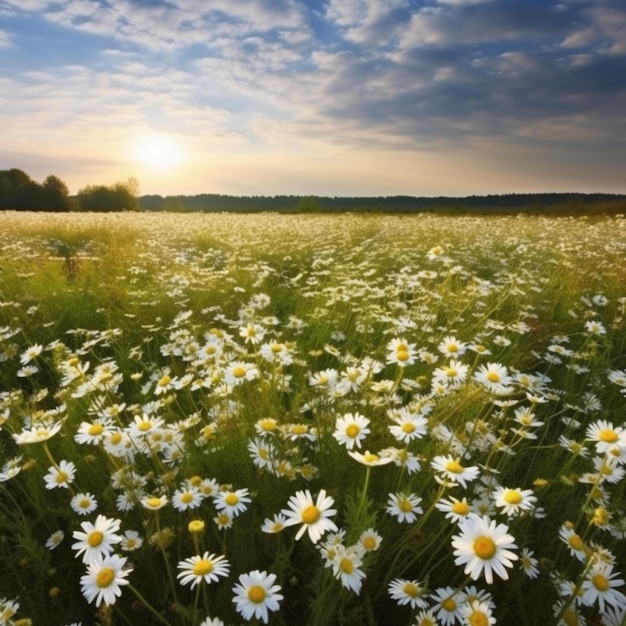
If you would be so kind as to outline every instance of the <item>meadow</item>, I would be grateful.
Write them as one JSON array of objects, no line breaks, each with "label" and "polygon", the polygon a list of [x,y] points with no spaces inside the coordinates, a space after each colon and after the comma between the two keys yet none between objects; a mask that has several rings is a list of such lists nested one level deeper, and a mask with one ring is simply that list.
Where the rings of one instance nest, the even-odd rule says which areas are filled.
[{"label": "meadow", "polygon": [[625,625],[626,499],[626,218],[516,216],[199,214],[67,214],[2,212],[0,225],[0,624],[209,626],[242,624],[309,625]]}]

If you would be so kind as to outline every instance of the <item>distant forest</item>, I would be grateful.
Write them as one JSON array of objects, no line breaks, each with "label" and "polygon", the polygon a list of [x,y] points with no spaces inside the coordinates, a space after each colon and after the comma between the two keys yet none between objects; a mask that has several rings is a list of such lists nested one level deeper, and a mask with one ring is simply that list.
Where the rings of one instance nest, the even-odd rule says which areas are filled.
[{"label": "distant forest", "polygon": [[381,212],[404,213],[427,212],[450,213],[509,213],[524,212],[572,215],[589,214],[626,214],[626,195],[597,193],[590,194],[576,193],[546,193],[526,194],[513,193],[509,194],[459,197],[417,197],[413,196],[343,197],[282,195],[268,196],[242,196],[211,194],[163,196],[157,195],[146,195],[138,197],[139,209],[147,211],[265,212],[269,211],[290,213],[325,212],[331,213],[346,212]]}]

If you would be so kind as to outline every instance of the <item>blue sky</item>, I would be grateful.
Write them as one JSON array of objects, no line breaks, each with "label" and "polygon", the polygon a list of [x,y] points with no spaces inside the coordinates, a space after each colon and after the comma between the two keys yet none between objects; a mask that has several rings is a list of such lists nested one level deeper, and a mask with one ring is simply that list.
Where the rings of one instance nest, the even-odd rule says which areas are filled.
[{"label": "blue sky", "polygon": [[139,180],[141,193],[177,194],[216,193],[251,195],[300,194],[365,196],[406,194],[425,196],[554,191],[626,193],[626,2],[619,0],[0,0],[0,170],[18,166],[39,182],[52,173],[63,178],[73,194],[86,184],[115,182],[133,176]]}]

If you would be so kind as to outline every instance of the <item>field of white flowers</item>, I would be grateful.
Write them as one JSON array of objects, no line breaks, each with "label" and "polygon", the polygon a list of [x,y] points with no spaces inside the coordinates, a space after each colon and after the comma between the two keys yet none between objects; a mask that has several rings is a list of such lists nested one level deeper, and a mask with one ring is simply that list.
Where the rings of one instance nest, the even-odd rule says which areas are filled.
[{"label": "field of white flowers", "polygon": [[0,222],[0,624],[217,626],[241,624],[312,625],[625,625],[626,499],[626,218],[487,217],[235,214],[36,214],[4,212]]}]

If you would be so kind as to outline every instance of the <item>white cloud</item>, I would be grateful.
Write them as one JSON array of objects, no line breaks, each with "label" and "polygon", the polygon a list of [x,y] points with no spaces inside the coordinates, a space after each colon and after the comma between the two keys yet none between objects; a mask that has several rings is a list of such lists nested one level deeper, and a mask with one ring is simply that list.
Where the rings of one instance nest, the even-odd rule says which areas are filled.
[{"label": "white cloud", "polygon": [[5,31],[1,30],[0,31],[0,48],[6,48],[11,47],[12,43],[12,39],[11,34]]}]

